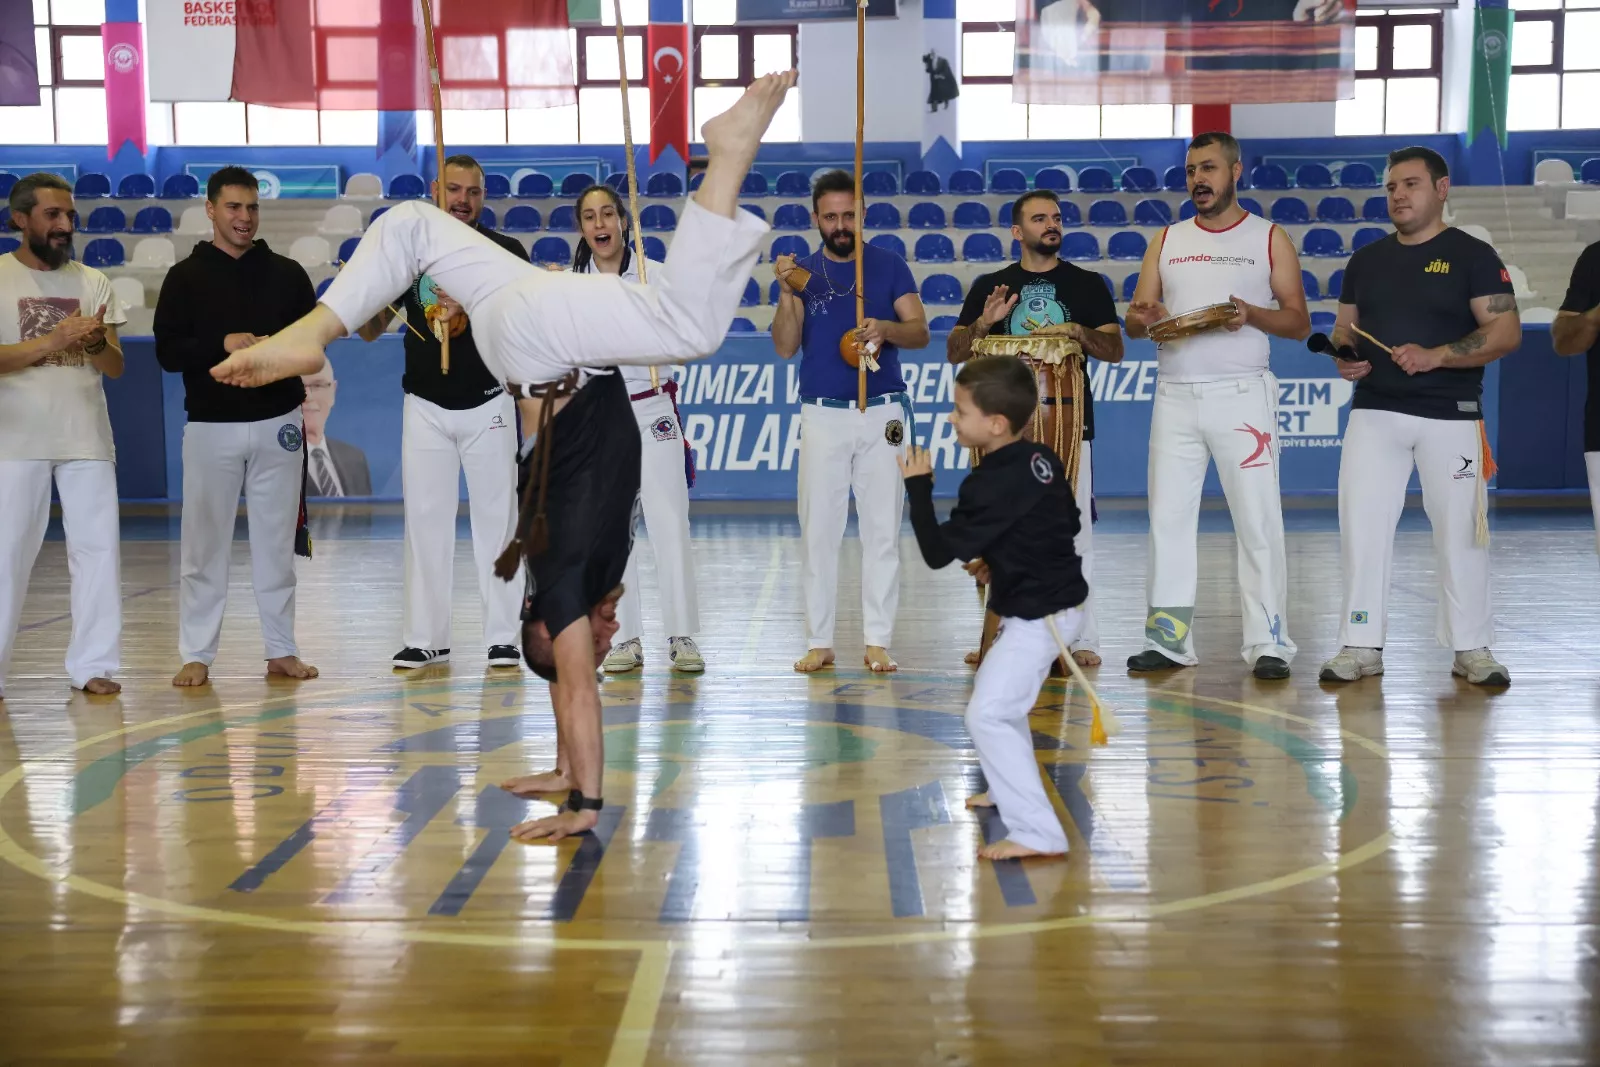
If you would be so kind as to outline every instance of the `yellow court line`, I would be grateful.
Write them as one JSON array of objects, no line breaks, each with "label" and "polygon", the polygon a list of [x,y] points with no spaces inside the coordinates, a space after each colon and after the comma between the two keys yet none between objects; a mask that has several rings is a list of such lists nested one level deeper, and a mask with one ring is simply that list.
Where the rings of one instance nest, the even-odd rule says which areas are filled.
[{"label": "yellow court line", "polygon": [[605,1067],[642,1067],[648,1055],[660,1002],[664,993],[673,951],[672,942],[657,942],[641,952],[629,993]]}]

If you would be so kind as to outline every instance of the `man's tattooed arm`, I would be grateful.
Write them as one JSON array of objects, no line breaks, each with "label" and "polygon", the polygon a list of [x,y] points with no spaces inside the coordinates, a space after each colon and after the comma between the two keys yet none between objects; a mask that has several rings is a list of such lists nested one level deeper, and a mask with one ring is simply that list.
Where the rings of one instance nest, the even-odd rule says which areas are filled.
[{"label": "man's tattooed arm", "polygon": [[1473,332],[1443,347],[1444,357],[1441,366],[1462,369],[1481,367],[1515,350],[1521,342],[1521,326],[1517,303],[1514,294],[1500,293],[1472,300],[1472,309],[1479,325]]}]

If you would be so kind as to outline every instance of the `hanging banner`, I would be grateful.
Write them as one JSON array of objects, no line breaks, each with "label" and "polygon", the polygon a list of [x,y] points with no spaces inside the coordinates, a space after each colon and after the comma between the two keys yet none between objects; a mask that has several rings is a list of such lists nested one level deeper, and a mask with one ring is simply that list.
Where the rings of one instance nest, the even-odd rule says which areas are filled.
[{"label": "hanging banner", "polygon": [[0,106],[37,106],[40,102],[34,25],[31,6],[20,3],[0,5]]},{"label": "hanging banner", "polygon": [[654,163],[666,148],[673,147],[685,164],[689,158],[690,124],[689,34],[687,25],[680,23],[651,23],[647,32],[647,51],[650,58],[649,80],[650,132],[650,162]]},{"label": "hanging banner", "polygon": [[1505,0],[1479,0],[1474,16],[1473,59],[1466,142],[1470,146],[1481,134],[1490,133],[1503,150],[1507,145],[1507,106],[1511,68],[1511,39],[1514,17]]},{"label": "hanging banner", "polygon": [[[856,17],[857,0],[737,0],[736,19],[739,24],[766,22],[793,23],[802,21],[839,20],[853,21]],[[897,0],[867,0],[867,18],[894,18],[898,16]]]},{"label": "hanging banner", "polygon": [[231,0],[147,0],[145,20],[149,29],[149,100],[163,102],[203,102],[226,101],[230,98],[235,48],[235,3]]},{"label": "hanging banner", "polygon": [[108,159],[114,158],[125,143],[132,143],[139,153],[143,154],[147,148],[144,62],[141,24],[137,22],[103,23],[102,36],[104,59],[104,78],[108,134],[107,149]]}]

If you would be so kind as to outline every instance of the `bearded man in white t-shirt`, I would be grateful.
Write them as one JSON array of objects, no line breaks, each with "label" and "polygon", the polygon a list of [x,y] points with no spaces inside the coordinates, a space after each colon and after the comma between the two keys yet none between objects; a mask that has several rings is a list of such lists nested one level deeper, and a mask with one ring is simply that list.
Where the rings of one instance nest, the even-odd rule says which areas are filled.
[{"label": "bearded man in white t-shirt", "polygon": [[70,564],[72,630],[65,663],[73,687],[94,694],[117,694],[121,627],[118,499],[111,429],[101,376],[120,377],[125,366],[115,326],[127,320],[105,274],[71,261],[72,240],[77,218],[70,185],[56,174],[36,173],[18,180],[8,197],[11,220],[22,242],[18,251],[0,257],[0,502],[0,672],[0,699],[31,571],[49,522],[52,479],[60,498]]}]

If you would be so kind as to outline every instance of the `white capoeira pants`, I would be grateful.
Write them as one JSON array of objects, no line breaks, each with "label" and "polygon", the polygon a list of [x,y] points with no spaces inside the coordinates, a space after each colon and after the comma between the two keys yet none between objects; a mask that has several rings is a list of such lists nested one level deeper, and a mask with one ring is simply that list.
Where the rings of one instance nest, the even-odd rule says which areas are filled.
[{"label": "white capoeira pants", "polygon": [[320,299],[352,333],[425,272],[462,304],[471,319],[478,350],[492,376],[503,382],[537,384],[555,381],[576,368],[670,364],[709,355],[719,347],[733,318],[768,230],[767,223],[740,209],[733,220],[712,214],[690,199],[685,206],[664,264],[651,271],[648,287],[612,275],[546,271],[522,260],[430,204],[414,201],[393,207],[368,227],[347,265]]},{"label": "white capoeira pants", "polygon": [[889,398],[860,412],[853,401],[846,407],[821,406],[814,401],[802,401],[798,481],[798,513],[801,530],[802,580],[808,649],[834,648],[839,557],[853,491],[861,545],[861,590],[864,644],[887,648],[891,644],[899,594],[899,543],[905,496],[897,459],[904,445],[889,442],[890,424],[899,423],[903,435],[914,425],[907,404]]},{"label": "white capoeira pants", "polygon": [[1081,607],[1081,628],[1077,638],[1068,642],[1071,651],[1098,650],[1100,638],[1097,621],[1093,608],[1093,574],[1092,467],[1091,442],[1085,441],[1081,445],[1078,482],[1075,497],[1080,516],[1080,530],[1075,539],[1075,550],[1081,560],[1081,572],[1091,591],[1090,598]]},{"label": "white capoeira pants", "polygon": [[[1044,852],[1065,852],[1068,844],[1063,827],[1045,791],[1035,757],[1029,715],[1059,651],[1045,619],[1002,618],[1001,629],[978,670],[965,717],[993,800],[1008,830],[1008,839]],[[1070,646],[1079,638],[1083,612],[1075,608],[1057,613],[1053,620],[1062,640]]]},{"label": "white capoeira pants", "polygon": [[71,634],[64,663],[72,685],[80,689],[93,678],[113,678],[120,665],[121,608],[119,507],[114,462],[108,461],[0,460],[0,623],[0,694],[8,668],[31,572],[46,532],[50,514],[52,478],[60,498],[70,577]]},{"label": "white capoeira pants", "polygon": [[186,425],[182,444],[183,488],[179,606],[179,649],[181,662],[211,665],[217,654],[227,598],[232,548],[241,492],[246,500],[253,590],[259,614],[266,660],[299,655],[294,635],[296,579],[294,549],[304,468],[304,438],[299,410],[273,419],[241,423],[191,422]]},{"label": "white capoeira pants", "polygon": [[[689,502],[682,431],[675,414],[671,396],[663,392],[631,403],[642,438],[641,511],[656,565],[656,577],[666,637],[695,636],[699,630],[698,606],[689,528]],[[623,577],[625,592],[617,607],[618,628],[617,643],[643,637],[643,618],[639,582],[640,543],[636,540]]]},{"label": "white capoeira pants", "polygon": [[1476,529],[1483,458],[1479,421],[1433,419],[1387,411],[1360,409],[1351,411],[1343,443],[1339,479],[1340,542],[1345,595],[1339,640],[1343,646],[1381,648],[1385,642],[1395,534],[1405,503],[1407,487],[1413,467],[1417,470],[1425,509],[1433,531],[1439,590],[1436,632],[1440,644],[1457,652],[1490,646],[1493,636],[1488,547],[1477,544]]},{"label": "white capoeira pants", "polygon": [[1242,657],[1248,664],[1265,655],[1291,662],[1297,649],[1286,633],[1287,568],[1278,469],[1276,380],[1269,372],[1258,376],[1201,383],[1158,383],[1152,418],[1148,470],[1150,532],[1147,593],[1146,647],[1186,665],[1197,665],[1191,633],[1197,585],[1198,525],[1203,483],[1208,461],[1214,459],[1235,530],[1242,624]]},{"label": "white capoeira pants", "polygon": [[404,401],[402,448],[405,580],[403,642],[406,647],[431,650],[452,648],[451,615],[460,477],[465,471],[474,559],[483,611],[484,646],[520,644],[520,608],[524,584],[520,577],[504,582],[493,574],[495,559],[514,536],[518,502],[516,496],[517,415],[514,398],[503,393],[471,409],[451,410],[408,393]]},{"label": "white capoeira pants", "polygon": [[1600,552],[1600,452],[1585,452],[1584,456],[1591,499],[1591,505],[1596,528],[1597,552]]}]

